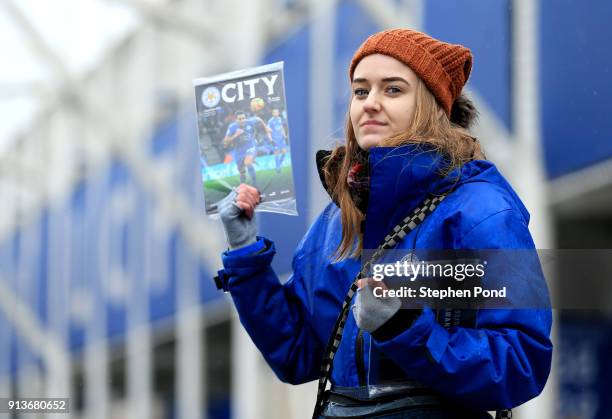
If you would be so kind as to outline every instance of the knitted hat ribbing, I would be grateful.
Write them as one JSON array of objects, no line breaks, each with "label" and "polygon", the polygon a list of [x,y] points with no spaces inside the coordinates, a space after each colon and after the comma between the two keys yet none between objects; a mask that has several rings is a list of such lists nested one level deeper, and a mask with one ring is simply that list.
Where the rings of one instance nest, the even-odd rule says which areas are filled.
[{"label": "knitted hat ribbing", "polygon": [[354,71],[358,63],[366,56],[374,54],[382,54],[390,56],[406,64],[418,75],[435,97],[450,118],[452,104],[460,94],[469,77],[472,65],[472,55],[469,49],[461,45],[451,44],[437,40],[423,33],[407,29],[393,29],[374,34],[367,39],[354,54],[349,70],[349,76],[352,81]]}]

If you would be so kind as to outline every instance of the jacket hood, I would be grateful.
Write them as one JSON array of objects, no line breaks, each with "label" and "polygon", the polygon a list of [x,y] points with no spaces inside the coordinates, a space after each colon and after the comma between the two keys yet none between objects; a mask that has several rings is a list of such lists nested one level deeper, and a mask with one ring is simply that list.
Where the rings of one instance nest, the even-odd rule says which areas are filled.
[{"label": "jacket hood", "polygon": [[[494,184],[510,195],[515,205],[528,223],[529,217],[528,212],[512,188],[499,172],[493,163],[485,160],[476,160],[466,163],[461,167],[444,174],[447,162],[443,155],[421,144],[410,144],[398,147],[372,147],[369,154],[370,178],[369,206],[367,210],[363,244],[365,249],[376,248],[393,227],[402,219],[408,215],[429,196],[451,192],[462,185],[475,182],[484,182]],[[317,155],[317,164],[323,185],[328,192],[321,169],[324,159],[331,152],[319,151]]]}]

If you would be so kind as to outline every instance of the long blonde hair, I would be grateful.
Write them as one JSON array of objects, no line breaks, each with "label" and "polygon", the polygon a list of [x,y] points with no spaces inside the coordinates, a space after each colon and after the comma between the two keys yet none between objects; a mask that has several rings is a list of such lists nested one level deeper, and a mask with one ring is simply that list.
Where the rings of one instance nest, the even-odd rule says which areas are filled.
[{"label": "long blonde hair", "polygon": [[[435,98],[419,78],[416,85],[416,100],[413,118],[408,130],[384,140],[379,145],[383,147],[395,147],[408,144],[426,144],[445,156],[449,163],[444,169],[442,176],[474,159],[484,159],[485,156],[477,139],[471,136],[467,130],[476,112],[469,100],[462,96],[457,100],[463,104],[468,103],[471,113],[467,120],[460,109],[453,109],[451,119],[442,111]],[[359,148],[349,114],[346,123],[346,144],[335,148],[323,167],[326,184],[332,196],[341,208],[342,239],[336,252],[336,260],[360,256],[363,245],[363,238],[359,228],[365,216],[353,202],[348,189],[347,178],[352,162],[353,157]],[[459,123],[454,123],[452,119]]]}]

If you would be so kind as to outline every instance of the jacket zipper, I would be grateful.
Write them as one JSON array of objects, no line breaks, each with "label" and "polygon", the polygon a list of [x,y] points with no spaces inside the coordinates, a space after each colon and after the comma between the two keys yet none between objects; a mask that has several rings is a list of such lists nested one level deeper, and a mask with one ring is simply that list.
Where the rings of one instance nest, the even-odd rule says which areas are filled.
[{"label": "jacket zipper", "polygon": [[363,342],[363,331],[359,328],[355,343],[355,352],[357,372],[358,376],[359,386],[366,386],[365,367],[364,357]]},{"label": "jacket zipper", "polygon": [[[366,386],[366,376],[364,354],[363,343],[363,331],[359,328],[355,343],[356,347],[355,349],[356,365],[359,386]],[[362,237],[365,235],[366,220],[365,221],[365,216],[360,225]],[[371,167],[369,163],[369,155],[368,157],[368,162],[367,166],[369,179],[371,176]]]}]

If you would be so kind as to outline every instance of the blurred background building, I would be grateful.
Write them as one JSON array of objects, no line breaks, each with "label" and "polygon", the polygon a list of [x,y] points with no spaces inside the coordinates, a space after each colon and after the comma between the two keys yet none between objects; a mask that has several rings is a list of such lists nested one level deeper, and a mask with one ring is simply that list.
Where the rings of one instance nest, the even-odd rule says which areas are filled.
[{"label": "blurred background building", "polygon": [[[220,223],[204,217],[192,78],[275,61],[284,61],[299,217],[261,214],[261,232],[276,241],[278,252],[273,266],[285,279],[290,273],[292,250],[327,199],[315,173],[314,152],[341,139],[349,95],[347,68],[354,49],[371,33],[389,27],[411,27],[471,48],[476,60],[468,88],[480,111],[480,124],[474,133],[483,141],[487,153],[516,188],[532,214],[531,229],[538,248],[612,248],[612,96],[611,3],[607,0],[259,0],[65,0],[52,2],[0,0],[0,44],[4,53],[0,73],[0,261],[0,397],[71,397],[71,418],[308,418],[315,398],[314,383],[293,387],[279,383],[242,330],[228,298],[215,290],[212,280],[225,245]],[[603,311],[555,311],[555,366],[544,394],[515,412],[517,418],[612,418],[612,321]],[[602,293],[612,295],[612,283]]]}]

